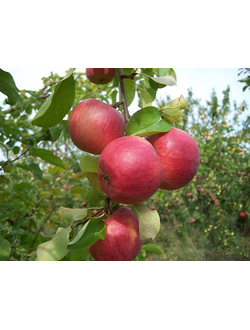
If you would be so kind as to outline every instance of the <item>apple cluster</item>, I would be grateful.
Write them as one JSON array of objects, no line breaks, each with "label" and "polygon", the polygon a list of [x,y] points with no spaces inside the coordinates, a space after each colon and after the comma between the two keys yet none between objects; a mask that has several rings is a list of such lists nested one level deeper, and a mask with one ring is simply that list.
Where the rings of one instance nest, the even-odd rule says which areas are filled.
[{"label": "apple cluster", "polygon": [[[125,136],[126,124],[121,113],[106,103],[93,99],[85,99],[74,108],[69,118],[69,133],[73,142],[80,150],[100,156],[98,166],[98,175],[101,187],[106,195],[113,201],[123,204],[138,204],[150,198],[158,189],[175,190],[187,185],[194,177],[198,169],[200,158],[198,146],[193,138],[187,133],[174,127],[166,133],[160,133],[143,138],[138,136]],[[139,252],[142,244],[140,240],[138,220],[134,213],[127,207],[122,207],[109,215],[105,221],[106,225],[106,231],[104,240],[99,240],[89,247],[89,252],[95,260],[133,260]],[[112,80],[115,74],[115,69],[86,69],[86,75],[91,82],[98,84],[106,83]]]}]

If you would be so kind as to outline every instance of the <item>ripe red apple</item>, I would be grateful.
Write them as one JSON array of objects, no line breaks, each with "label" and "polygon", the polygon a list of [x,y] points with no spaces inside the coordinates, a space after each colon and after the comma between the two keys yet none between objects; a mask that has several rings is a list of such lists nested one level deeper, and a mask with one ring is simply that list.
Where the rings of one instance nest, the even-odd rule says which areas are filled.
[{"label": "ripe red apple", "polygon": [[137,136],[125,136],[111,142],[104,150],[99,158],[98,169],[98,174],[101,186],[103,190],[110,199],[117,202],[125,204],[136,204],[145,201],[154,194],[160,185],[162,177],[162,170],[160,160],[155,150],[147,140]]},{"label": "ripe red apple", "polygon": [[103,220],[106,224],[105,239],[96,241],[93,245],[88,248],[89,252],[94,259],[98,261],[132,261],[138,254],[141,248],[142,244],[140,240],[139,231],[139,225],[138,220],[136,216],[130,209],[126,207],[122,207],[115,211],[105,219]]},{"label": "ripe red apple", "polygon": [[110,82],[114,77],[116,72],[116,69],[114,68],[86,68],[86,73],[87,77],[92,83],[99,84],[106,84]]},{"label": "ripe red apple", "polygon": [[107,145],[112,141],[124,135],[125,127],[125,121],[121,113],[109,105],[98,100],[92,99],[86,99],[79,103],[73,110],[70,116],[69,123],[69,134],[74,144],[81,150],[94,154],[100,154]]},{"label": "ripe red apple", "polygon": [[200,160],[200,156],[198,147],[196,142],[189,134],[182,130],[173,127],[171,130],[165,133],[160,133],[147,137],[147,140],[153,145],[157,152],[161,161],[162,167],[163,168],[162,181],[160,187],[161,189],[170,190],[175,190],[183,187],[187,185],[193,178],[197,172]]},{"label": "ripe red apple", "polygon": [[246,213],[241,211],[239,212],[239,216],[243,218],[246,217]]}]

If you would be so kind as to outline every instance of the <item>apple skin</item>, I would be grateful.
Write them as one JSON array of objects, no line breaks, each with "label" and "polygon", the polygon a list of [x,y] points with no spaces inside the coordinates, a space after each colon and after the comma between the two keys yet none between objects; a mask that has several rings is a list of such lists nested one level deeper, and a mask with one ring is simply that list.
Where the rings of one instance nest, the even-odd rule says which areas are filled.
[{"label": "apple skin", "polygon": [[79,103],[73,110],[70,116],[68,129],[70,136],[74,144],[80,149],[90,153],[99,155],[110,142],[124,135],[125,127],[126,126],[125,121],[121,113],[106,103],[93,99],[86,99]]},{"label": "apple skin", "polygon": [[139,231],[139,225],[138,220],[136,216],[130,209],[126,207],[122,207],[115,211],[105,219],[103,220],[106,225],[105,239],[96,241],[92,246],[88,247],[88,250],[92,257],[97,261],[132,261],[138,254],[141,248],[142,244],[140,240]]},{"label": "apple skin", "polygon": [[98,175],[102,189],[109,198],[114,201],[125,204],[136,204],[145,201],[154,194],[160,185],[162,177],[162,170],[160,160],[155,150],[147,140],[137,136],[124,136],[113,141],[104,149],[99,159],[98,168]]},{"label": "apple skin", "polygon": [[171,130],[165,133],[160,133],[147,137],[147,140],[153,145],[157,152],[159,156],[162,166],[163,171],[162,176],[162,181],[159,189],[170,190],[176,190],[181,188],[187,185],[193,178],[197,172],[200,160],[200,155],[197,143],[189,134],[182,130],[172,127]]},{"label": "apple skin", "polygon": [[89,81],[95,84],[106,84],[110,82],[114,77],[115,76],[116,70],[115,68],[86,68],[86,74]]}]

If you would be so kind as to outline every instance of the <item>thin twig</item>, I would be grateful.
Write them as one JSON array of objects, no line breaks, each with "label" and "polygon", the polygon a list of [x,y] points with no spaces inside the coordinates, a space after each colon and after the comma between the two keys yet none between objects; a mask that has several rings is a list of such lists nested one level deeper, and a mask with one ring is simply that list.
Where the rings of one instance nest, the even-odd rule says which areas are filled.
[{"label": "thin twig", "polygon": [[10,161],[8,160],[6,161],[0,169],[0,171],[4,169],[4,167],[5,167],[14,162],[22,158],[29,150],[30,149],[26,149],[24,152],[14,159]]}]

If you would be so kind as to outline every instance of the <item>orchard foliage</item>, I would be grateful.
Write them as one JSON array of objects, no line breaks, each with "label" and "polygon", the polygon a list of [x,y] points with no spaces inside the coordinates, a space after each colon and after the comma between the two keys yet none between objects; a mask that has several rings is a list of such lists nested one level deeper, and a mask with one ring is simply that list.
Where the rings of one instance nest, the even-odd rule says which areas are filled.
[{"label": "orchard foliage", "polygon": [[[250,136],[249,121],[249,116],[246,116],[247,104],[237,105],[235,101],[230,101],[230,86],[223,91],[223,99],[219,101],[214,90],[210,99],[205,106],[201,105],[199,100],[195,99],[191,90],[189,90],[187,99],[189,106],[185,113],[185,117],[175,123],[176,127],[188,131],[198,143],[201,159],[200,165],[197,174],[190,184],[178,191],[165,193],[161,190],[151,199],[149,206],[158,210],[161,216],[162,227],[169,233],[166,240],[163,229],[159,234],[158,241],[168,254],[170,259],[221,260],[249,260],[250,214],[250,174],[249,141]],[[160,104],[164,105],[163,99]]]},{"label": "orchard foliage", "polygon": [[[168,131],[174,126],[186,131],[197,141],[201,154],[201,163],[196,177],[186,187],[173,192],[159,191],[145,203],[133,205],[132,210],[139,220],[140,235],[144,243],[136,260],[144,260],[153,254],[165,259],[184,258],[203,259],[210,258],[203,250],[219,251],[219,258],[249,258],[249,186],[250,166],[248,157],[249,125],[249,118],[240,124],[240,116],[247,108],[246,104],[238,105],[234,103],[231,111],[229,87],[224,92],[224,98],[220,105],[214,91],[206,107],[200,105],[190,90],[186,101],[182,96],[175,100],[157,100],[157,91],[167,85],[176,85],[177,78],[174,69],[126,69],[122,70],[123,77],[116,72],[112,82],[99,85],[90,82],[84,72],[76,72],[72,69],[67,71],[65,77],[61,77],[54,73],[42,80],[43,86],[39,91],[25,90],[19,91],[12,76],[4,71],[0,70],[0,91],[6,95],[5,103],[0,109],[0,145],[4,158],[0,163],[0,260],[92,260],[87,248],[105,236],[105,220],[111,209],[115,209],[121,206],[107,199],[100,186],[97,174],[98,157],[78,150],[71,141],[68,130],[68,120],[73,108],[82,100],[92,98],[107,103],[122,112],[128,122],[126,129],[127,135],[145,136]],[[185,256],[172,256],[180,239],[184,243],[195,232],[195,239],[190,243],[194,254]],[[127,109],[136,98],[139,109],[130,117]],[[127,103],[121,102],[125,95]],[[124,84],[122,89],[121,78]]]}]

